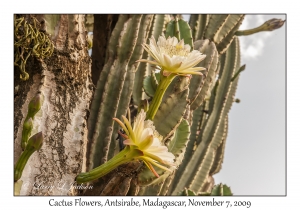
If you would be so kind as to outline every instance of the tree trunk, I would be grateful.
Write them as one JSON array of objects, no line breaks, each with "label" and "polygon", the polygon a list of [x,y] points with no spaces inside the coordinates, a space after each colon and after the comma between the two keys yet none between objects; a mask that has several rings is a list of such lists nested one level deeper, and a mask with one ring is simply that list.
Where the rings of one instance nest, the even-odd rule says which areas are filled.
[{"label": "tree trunk", "polygon": [[[72,188],[76,175],[82,171],[85,171],[85,153],[87,141],[87,126],[88,111],[93,91],[93,87],[91,79],[91,59],[88,54],[86,41],[87,35],[84,24],[85,19],[85,15],[37,15],[36,18],[41,23],[42,29],[51,34],[51,38],[54,44],[54,51],[51,57],[43,59],[37,59],[32,57],[27,61],[26,70],[30,76],[29,80],[23,81],[19,79],[19,69],[15,67],[15,76],[14,80],[15,86],[14,113],[14,163],[16,163],[22,152],[21,146],[22,130],[24,121],[26,117],[29,102],[39,91],[43,97],[42,105],[40,111],[34,116],[32,135],[38,132],[42,131],[44,138],[43,147],[31,156],[24,169],[21,179],[23,184],[19,195],[73,195],[78,192]],[[27,14],[25,19],[30,17]]]}]

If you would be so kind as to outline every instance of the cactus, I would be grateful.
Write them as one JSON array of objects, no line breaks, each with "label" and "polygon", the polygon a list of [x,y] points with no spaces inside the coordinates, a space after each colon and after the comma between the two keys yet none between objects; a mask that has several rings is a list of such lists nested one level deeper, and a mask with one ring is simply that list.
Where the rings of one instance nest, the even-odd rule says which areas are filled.
[{"label": "cactus", "polygon": [[[102,79],[104,74],[101,74],[98,83],[103,88],[97,87],[94,100],[92,103],[92,110],[91,115],[96,117],[89,120],[91,128],[95,128],[95,132],[90,132],[91,143],[89,145],[90,150],[89,167],[91,169],[107,161],[107,156],[109,152],[111,137],[113,129],[113,117],[116,116],[118,105],[120,101],[121,93],[128,68],[128,64],[134,50],[141,20],[141,15],[139,16],[128,17],[127,15],[121,15],[111,38],[111,42],[109,47],[109,51],[112,55],[112,58],[108,60],[104,67],[107,71],[105,75],[106,84]],[[114,48],[118,44],[118,49]],[[93,107],[95,103],[95,108]]]},{"label": "cactus", "polygon": [[[245,15],[194,15],[190,21],[191,27],[177,16],[166,25],[165,37],[174,36],[189,44],[195,49],[206,55],[206,59],[196,65],[207,69],[200,75],[193,75],[192,78],[183,76],[176,76],[163,85],[163,73],[155,73],[151,68],[151,64],[140,63],[135,74],[133,97],[133,105],[140,105],[143,99],[149,99],[150,107],[148,118],[152,120],[163,141],[176,157],[176,164],[179,168],[170,172],[154,167],[160,177],[155,177],[147,167],[143,166],[136,176],[131,178],[131,185],[127,192],[132,195],[166,195],[171,194],[176,195],[186,187],[196,194],[207,195],[212,192],[214,182],[212,176],[220,170],[223,159],[228,126],[228,113],[233,102],[240,72],[244,70],[245,66],[240,66],[239,40],[234,36]],[[144,38],[154,35],[156,40],[163,31],[164,15],[155,15],[152,21],[150,33],[145,33]],[[185,140],[182,149],[176,152],[171,149],[173,140],[177,138],[184,124],[189,132],[189,138]],[[160,94],[161,99],[157,101],[157,93],[163,88],[165,89]],[[142,58],[150,58],[148,52],[144,51]],[[141,85],[146,94],[142,96]],[[116,182],[122,184],[121,180],[114,178]],[[135,108],[129,112],[136,113]],[[143,30],[150,27],[145,25]],[[155,103],[156,109],[151,108]],[[115,136],[118,130],[114,129]],[[114,138],[110,138],[112,143]],[[194,40],[198,38],[203,40]]]},{"label": "cactus", "polygon": [[186,196],[231,196],[233,195],[230,188],[226,185],[223,185],[222,183],[217,185],[216,185],[213,187],[211,192],[203,192],[195,193],[195,192],[191,190],[186,188],[177,195]]},{"label": "cactus", "polygon": [[201,14],[203,15],[197,14],[192,14],[190,18],[189,24],[192,30],[193,39],[196,40],[201,40],[203,39],[204,31],[208,23],[209,17],[211,15],[205,14]]},{"label": "cactus", "polygon": [[[133,53],[131,58],[128,64],[128,68],[125,79],[120,98],[120,100],[117,111],[116,116],[118,118],[119,118],[123,115],[125,115],[130,102],[133,89],[135,74],[136,69],[138,68],[140,63],[137,63],[136,60],[140,59],[143,51],[141,44],[145,41],[147,34],[149,33],[150,23],[153,17],[153,15],[143,15],[141,19],[140,26],[141,27],[139,30],[138,35]],[[108,157],[109,159],[117,152],[115,142],[117,130],[120,128],[117,124],[114,124],[110,147]]]},{"label": "cactus", "polygon": [[[105,63],[101,71],[90,107],[87,125],[88,130],[85,150],[86,168],[82,167],[82,172],[77,175],[76,180],[78,184],[85,183],[97,186],[92,190],[79,192],[76,194],[91,195],[223,195],[232,195],[231,190],[225,185],[220,184],[215,186],[213,175],[219,172],[222,166],[226,145],[226,141],[229,123],[228,114],[232,105],[236,101],[235,94],[241,72],[245,70],[245,65],[241,66],[240,61],[240,51],[238,35],[244,35],[249,33],[237,30],[244,19],[244,14],[226,15],[191,15],[189,23],[181,19],[179,15],[132,15],[124,14],[119,16],[107,43],[105,58]],[[15,168],[15,181],[19,180],[26,163],[32,153],[40,148],[32,143],[37,134],[29,139],[35,114],[41,107],[41,95],[37,94],[35,98],[29,103],[28,113],[23,123],[22,144],[23,152]],[[166,44],[173,42],[170,56],[165,55],[161,57],[157,56],[151,51],[158,40]],[[171,163],[148,150],[153,146],[154,139],[159,139],[160,146],[156,146],[169,153],[174,157]],[[145,120],[142,129],[134,123],[138,116],[145,111]],[[177,63],[171,59],[173,55],[184,56],[186,60]],[[274,24],[274,20],[269,22],[273,29],[280,27],[284,22]],[[191,59],[190,63],[184,63],[192,53],[198,53],[196,58]],[[93,18],[89,15],[86,23],[92,30]],[[136,141],[135,136],[146,137],[143,142]],[[158,53],[162,53],[164,49],[159,44]]]},{"label": "cactus", "polygon": [[212,190],[211,195],[214,196],[231,196],[233,195],[231,191],[230,187],[229,187],[226,185],[221,184],[214,186],[214,188]]},{"label": "cactus", "polygon": [[216,45],[219,53],[221,54],[224,53],[232,41],[237,30],[242,22],[245,15],[238,15],[240,14],[233,15],[227,14],[229,15],[211,15],[208,23],[204,32],[204,38],[212,40]]},{"label": "cactus", "polygon": [[[149,75],[149,73],[153,70],[150,66],[145,63],[140,63],[139,67],[136,70],[135,78],[134,82],[133,95],[132,93],[133,100],[135,105],[140,105],[140,103],[144,98],[145,100],[145,96],[143,96],[143,80],[145,76]],[[150,24],[151,28],[149,29],[150,28],[146,29],[151,31],[147,32],[148,36],[145,36],[148,40],[152,35],[157,40],[158,36],[163,34],[164,27],[167,17],[167,15],[154,15]],[[147,52],[145,51],[144,50],[142,57],[144,59],[149,58],[147,59],[151,59]]]},{"label": "cactus", "polygon": [[[225,54],[225,64],[222,70],[222,74],[219,79],[219,83],[215,92],[216,96],[212,95],[209,103],[213,104],[211,113],[201,129],[201,133],[196,140],[196,149],[192,157],[186,157],[190,159],[184,167],[184,170],[178,170],[178,173],[181,172],[183,173],[175,176],[175,180],[178,177],[177,183],[173,193],[181,191],[186,186],[197,193],[200,191],[209,173],[216,155],[216,148],[221,144],[224,127],[225,118],[232,103],[232,99],[235,91],[235,87],[231,81],[232,76],[239,65],[239,53],[238,42],[236,39]],[[237,85],[237,79],[233,82]]]},{"label": "cactus", "polygon": [[175,19],[169,22],[166,29],[166,37],[174,37],[174,36],[179,40],[183,39],[185,44],[189,44],[193,50],[193,41],[191,31],[189,24],[185,21],[176,17],[175,18]]},{"label": "cactus", "polygon": [[195,44],[195,48],[197,49],[204,54],[206,54],[206,59],[199,63],[198,66],[204,66],[206,69],[205,73],[201,76],[195,75],[191,80],[190,90],[191,92],[189,96],[190,100],[191,108],[193,110],[201,105],[210,87],[214,81],[216,74],[217,74],[218,54],[217,50],[214,43],[213,42],[209,42],[209,40],[198,40]]}]

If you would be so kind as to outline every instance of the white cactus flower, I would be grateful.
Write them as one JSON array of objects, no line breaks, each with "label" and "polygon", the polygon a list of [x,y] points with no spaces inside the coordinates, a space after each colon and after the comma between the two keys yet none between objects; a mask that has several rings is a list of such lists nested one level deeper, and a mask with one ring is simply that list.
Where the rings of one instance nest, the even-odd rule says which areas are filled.
[{"label": "white cactus flower", "polygon": [[162,169],[170,171],[168,168],[158,163],[161,163],[167,165],[173,165],[175,156],[172,153],[168,152],[168,148],[162,144],[158,137],[158,136],[152,121],[148,120],[145,121],[146,113],[142,110],[137,116],[134,123],[133,129],[129,121],[126,117],[122,116],[124,123],[122,123],[119,119],[115,118],[113,119],[118,122],[125,132],[125,134],[120,133],[125,139],[123,142],[124,144],[129,146],[131,149],[135,149],[141,151],[141,155],[133,159],[138,159],[143,160],[147,167],[158,177],[159,176],[152,166],[152,164]]},{"label": "white cactus flower", "polygon": [[183,38],[179,43],[177,37],[169,37],[167,40],[164,35],[159,37],[157,43],[156,42],[154,37],[152,36],[150,40],[150,44],[143,44],[144,49],[150,54],[154,61],[143,59],[136,61],[139,62],[145,62],[156,65],[158,69],[163,71],[163,75],[166,76],[170,75],[171,73],[179,75],[186,75],[193,74],[202,75],[201,71],[206,69],[203,67],[193,67],[195,66],[204,59],[205,59],[206,55],[202,54],[200,51],[196,50],[191,51],[191,47],[187,43],[185,46]]}]

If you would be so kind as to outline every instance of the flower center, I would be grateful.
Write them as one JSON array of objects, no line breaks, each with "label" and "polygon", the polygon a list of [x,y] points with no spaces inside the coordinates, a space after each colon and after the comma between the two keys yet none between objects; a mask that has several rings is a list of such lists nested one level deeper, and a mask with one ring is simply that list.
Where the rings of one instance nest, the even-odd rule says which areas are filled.
[{"label": "flower center", "polygon": [[161,53],[168,54],[170,57],[177,56],[187,57],[190,52],[188,51],[183,47],[179,45],[174,46],[170,45],[164,45],[166,46],[161,46],[160,49]]}]

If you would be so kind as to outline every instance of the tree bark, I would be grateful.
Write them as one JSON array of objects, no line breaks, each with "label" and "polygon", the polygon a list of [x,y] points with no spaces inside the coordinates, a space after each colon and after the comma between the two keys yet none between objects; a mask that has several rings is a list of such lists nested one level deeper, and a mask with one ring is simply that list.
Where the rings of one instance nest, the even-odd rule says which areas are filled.
[{"label": "tree bark", "polygon": [[14,162],[16,163],[22,152],[21,145],[22,131],[23,123],[27,114],[28,105],[30,100],[39,92],[41,92],[43,99],[42,107],[33,119],[33,128],[31,136],[40,131],[43,131],[44,140],[42,148],[31,156],[24,169],[21,179],[23,184],[19,195],[76,195],[78,191],[72,188],[76,175],[82,171],[85,171],[85,149],[87,142],[87,126],[88,111],[93,91],[93,87],[91,79],[91,59],[88,54],[86,38],[87,34],[84,24],[85,15],[37,15],[36,17],[40,22],[45,31],[50,34],[55,48],[54,52],[50,58],[43,59],[30,58],[26,65],[26,69],[30,76],[30,80],[24,81],[19,80],[19,71],[17,67],[15,71],[14,128]]}]

